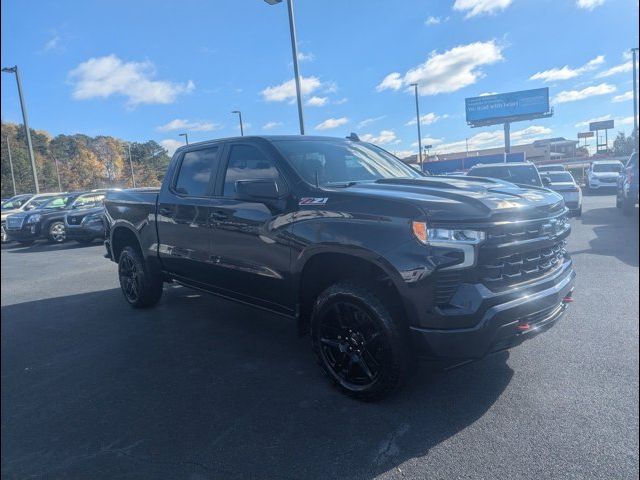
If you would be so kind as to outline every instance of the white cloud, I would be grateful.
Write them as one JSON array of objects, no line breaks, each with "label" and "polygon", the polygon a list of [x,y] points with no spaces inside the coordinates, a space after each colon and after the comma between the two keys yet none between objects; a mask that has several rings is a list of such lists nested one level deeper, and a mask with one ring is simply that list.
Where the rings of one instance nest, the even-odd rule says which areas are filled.
[{"label": "white cloud", "polygon": [[73,98],[80,100],[95,98],[107,98],[113,95],[121,95],[127,98],[127,104],[132,107],[141,104],[166,104],[173,103],[179,94],[188,93],[194,90],[195,86],[193,82],[189,80],[186,84],[160,80],[153,80],[154,72],[154,65],[148,61],[142,62],[125,62],[115,55],[102,56],[104,57],[91,58],[79,65],[69,73],[69,79],[74,85]]},{"label": "white cloud", "polygon": [[611,119],[612,115],[611,114],[607,114],[602,116],[591,118],[590,119],[581,121],[575,124],[575,127],[579,128],[584,127],[588,127],[590,123],[594,122],[605,121]]},{"label": "white cloud", "polygon": [[[292,79],[275,86],[270,86],[264,89],[261,93],[264,100],[271,102],[291,101],[296,99],[296,91],[295,80]],[[316,77],[301,77],[301,91],[302,95],[307,95],[311,94],[322,86],[322,82]]]},{"label": "white cloud", "polygon": [[327,97],[312,96],[307,102],[308,107],[309,106],[323,106],[327,103],[328,99]]},{"label": "white cloud", "polygon": [[266,123],[262,126],[263,131],[264,130],[271,130],[276,128],[282,125],[282,122],[272,121],[270,121]]},{"label": "white cloud", "polygon": [[552,101],[557,104],[582,100],[590,97],[609,94],[616,91],[616,87],[606,83],[602,83],[598,85],[587,87],[581,90],[560,91]]},{"label": "white cloud", "polygon": [[629,61],[624,63],[605,70],[597,75],[596,78],[604,78],[612,76],[618,74],[623,73],[627,73],[632,71],[632,63],[633,62]]},{"label": "white cloud", "polygon": [[[434,123],[438,121],[439,119],[448,117],[446,115],[440,116],[432,112],[420,116],[421,125],[429,125]],[[404,126],[416,125],[416,120],[415,118],[408,121]]]},{"label": "white cloud", "polygon": [[302,52],[298,52],[297,57],[299,62],[300,61],[312,61],[315,59],[315,55],[313,53],[309,52],[308,53]]},{"label": "white cloud", "polygon": [[[434,146],[439,145],[443,143],[443,139],[440,138],[424,137],[421,140],[422,146],[430,145]],[[411,147],[418,147],[418,141],[411,143]]]},{"label": "white cloud", "polygon": [[345,97],[337,100],[333,102],[334,104],[339,105],[346,103],[349,100]]},{"label": "white cloud", "polygon": [[[467,146],[467,140],[469,150],[477,150],[500,147],[504,145],[504,130],[497,130],[481,132],[467,139],[448,143],[442,144],[437,146],[437,153],[445,153],[462,152],[466,150]],[[530,143],[536,140],[548,137],[552,132],[550,128],[538,125],[534,125],[523,129],[511,132],[511,140],[513,144],[522,143]]]},{"label": "white cloud", "polygon": [[529,80],[540,80],[548,82],[567,80],[578,76],[595,69],[604,62],[605,59],[603,55],[599,55],[580,67],[576,68],[572,68],[567,65],[560,68],[554,68],[544,71],[536,73],[529,78]]},{"label": "white cloud", "polygon": [[440,17],[429,16],[425,21],[425,25],[430,26],[440,24],[442,20]]},{"label": "white cloud", "polygon": [[317,130],[326,130],[336,128],[345,124],[348,122],[348,118],[344,117],[338,118],[331,118],[327,119],[319,124],[314,128]]},{"label": "white cloud", "polygon": [[620,125],[633,125],[634,121],[633,120],[633,116],[628,116],[626,117],[619,117],[615,119],[615,122]]},{"label": "white cloud", "polygon": [[456,0],[452,9],[463,12],[466,12],[465,18],[470,18],[478,15],[487,14],[494,14],[507,8],[512,2],[512,0]]},{"label": "white cloud", "polygon": [[52,37],[47,41],[43,47],[43,51],[47,52],[48,51],[54,50],[59,48],[61,39],[59,35],[58,34],[54,32]]},{"label": "white cloud", "polygon": [[378,135],[372,134],[364,134],[359,136],[362,141],[368,142],[380,145],[383,145],[393,143],[397,143],[398,139],[394,131],[390,130],[381,130]]},{"label": "white cloud", "polygon": [[397,72],[387,75],[376,88],[379,92],[386,89],[398,90],[403,87],[407,87],[412,83],[418,83],[420,95],[433,95],[454,92],[474,83],[484,75],[480,67],[498,62],[503,59],[502,52],[503,47],[493,41],[479,42],[458,46],[442,53],[431,52],[427,61],[409,70],[403,75]]},{"label": "white cloud", "polygon": [[376,117],[370,118],[368,118],[363,120],[358,123],[357,126],[358,129],[362,128],[370,124],[385,118],[385,115],[384,115]]},{"label": "white cloud", "polygon": [[633,92],[634,91],[630,90],[622,94],[618,95],[617,95],[612,98],[612,102],[614,103],[618,103],[628,101],[633,99]]},{"label": "white cloud", "polygon": [[395,151],[395,149],[392,153],[399,159],[403,159],[416,155],[416,150],[401,150]]},{"label": "white cloud", "polygon": [[480,97],[484,96],[488,96],[495,95],[498,93],[496,92],[484,92],[479,95]]},{"label": "white cloud", "polygon": [[580,8],[588,10],[592,10],[604,4],[606,0],[577,0],[576,5]]},{"label": "white cloud", "polygon": [[222,128],[222,125],[217,123],[209,122],[189,121],[185,119],[175,119],[161,126],[157,127],[157,130],[164,132],[179,130],[202,131],[213,131]]},{"label": "white cloud", "polygon": [[173,155],[174,152],[180,147],[184,145],[184,142],[173,139],[165,139],[160,141],[161,146],[165,148],[168,152],[169,155]]}]

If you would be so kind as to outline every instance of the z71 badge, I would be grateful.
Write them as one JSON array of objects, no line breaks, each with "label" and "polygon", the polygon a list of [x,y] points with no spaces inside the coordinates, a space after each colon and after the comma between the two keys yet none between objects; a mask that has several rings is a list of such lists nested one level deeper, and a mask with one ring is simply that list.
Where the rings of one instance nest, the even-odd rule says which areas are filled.
[{"label": "z71 badge", "polygon": [[328,198],[310,197],[304,197],[299,200],[299,205],[324,205],[328,202]]}]

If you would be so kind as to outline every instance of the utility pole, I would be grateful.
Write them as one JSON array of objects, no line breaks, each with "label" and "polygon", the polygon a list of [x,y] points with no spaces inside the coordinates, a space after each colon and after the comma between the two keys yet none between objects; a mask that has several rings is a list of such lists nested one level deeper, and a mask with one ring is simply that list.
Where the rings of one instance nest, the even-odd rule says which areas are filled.
[{"label": "utility pole", "polygon": [[238,114],[239,118],[239,123],[241,135],[242,136],[244,135],[243,130],[243,126],[242,115],[241,111],[237,110],[235,110],[230,113],[234,113]]},{"label": "utility pole", "polygon": [[637,61],[638,47],[632,49],[633,84],[633,111],[634,129],[635,151],[638,152],[639,141],[638,128],[638,100],[637,93],[638,89],[637,80]]},{"label": "utility pole", "polygon": [[20,73],[16,64],[15,66],[2,68],[2,72],[15,74],[21,109],[23,118],[23,122],[29,155],[32,169],[35,191],[36,194],[40,193],[39,188],[35,160],[30,132],[26,107],[23,96]]},{"label": "utility pole", "polygon": [[416,118],[417,122],[418,142],[418,159],[421,171],[423,170],[422,146],[421,141],[421,131],[419,107],[418,94],[418,83],[413,83],[409,85],[414,87],[415,96]]},{"label": "utility pole", "polygon": [[137,188],[136,186],[136,182],[134,172],[132,160],[132,156],[131,152],[130,143],[127,144],[128,150],[129,162],[130,164],[131,176],[133,188]]},{"label": "utility pole", "polygon": [[[292,49],[294,73],[299,121],[300,134],[305,135],[303,112],[301,89],[301,81],[299,71],[298,61],[297,44],[295,23],[293,7],[293,0],[287,0],[288,15],[289,19],[290,36]],[[266,3],[270,5],[275,5],[282,2],[282,0],[265,0]]]},{"label": "utility pole", "polygon": [[10,165],[10,169],[12,181],[13,191],[14,196],[17,195],[17,191],[16,186],[14,172],[12,158],[10,143],[10,140],[8,136],[6,138],[8,152],[8,156]]}]

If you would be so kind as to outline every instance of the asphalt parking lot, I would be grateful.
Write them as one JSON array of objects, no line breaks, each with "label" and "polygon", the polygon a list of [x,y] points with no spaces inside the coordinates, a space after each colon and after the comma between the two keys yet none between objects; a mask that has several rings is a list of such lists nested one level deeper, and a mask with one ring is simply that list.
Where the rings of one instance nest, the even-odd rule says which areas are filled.
[{"label": "asphalt parking lot", "polygon": [[381,403],[365,404],[345,398],[330,387],[314,363],[307,338],[298,338],[292,324],[284,319],[179,287],[168,287],[158,308],[137,312],[126,305],[117,286],[116,266],[102,257],[103,246],[57,245],[2,248],[2,478],[90,479],[253,479],[402,478],[419,479],[490,478],[633,479],[638,475],[638,216],[624,218],[610,195],[585,196],[583,218],[573,220],[574,229],[569,244],[578,275],[574,301],[567,316],[555,328],[515,349],[445,373],[421,367],[405,390]]}]

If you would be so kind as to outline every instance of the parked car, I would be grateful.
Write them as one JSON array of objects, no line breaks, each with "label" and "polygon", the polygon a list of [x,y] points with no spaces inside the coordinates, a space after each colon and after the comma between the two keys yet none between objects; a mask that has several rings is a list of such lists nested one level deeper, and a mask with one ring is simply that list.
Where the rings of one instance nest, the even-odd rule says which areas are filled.
[{"label": "parked car", "polygon": [[97,204],[90,208],[80,208],[76,210],[69,211],[65,216],[64,220],[67,239],[76,241],[80,243],[90,243],[97,239],[105,239],[104,206],[101,199]]},{"label": "parked car", "polygon": [[606,189],[616,189],[619,175],[623,167],[622,163],[618,161],[604,160],[600,160],[598,161],[593,161],[586,173],[587,180],[586,185],[587,189],[591,191]]},{"label": "parked car", "polygon": [[6,218],[10,215],[35,209],[47,201],[53,196],[59,195],[59,193],[45,193],[41,194],[28,194],[18,195],[3,204],[1,213],[2,227],[2,244],[10,240],[7,234],[6,223]]},{"label": "parked car", "polygon": [[515,162],[511,163],[478,164],[471,167],[467,173],[468,176],[494,178],[504,180],[522,186],[527,186],[542,187],[543,184],[537,169],[534,164],[527,162]]},{"label": "parked car", "polygon": [[543,188],[520,188],[505,181],[467,177],[425,177],[382,149],[365,142],[314,136],[273,136],[223,139],[184,146],[175,151],[161,189],[110,191],[105,199],[108,238],[105,244],[109,258],[118,264],[118,276],[125,301],[137,308],[151,307],[160,300],[164,282],[174,282],[294,318],[301,332],[310,332],[313,349],[324,371],[342,391],[359,399],[378,399],[394,390],[407,376],[416,355],[456,364],[516,345],[555,324],[571,300],[575,274],[564,244],[571,228],[561,196]]},{"label": "parked car", "polygon": [[64,220],[67,211],[77,208],[97,205],[104,196],[104,191],[93,191],[89,192],[75,192],[63,194],[52,198],[34,210],[18,213],[7,217],[7,232],[10,237],[23,244],[30,244],[40,238],[46,239],[53,243],[63,243],[66,239],[66,232]]},{"label": "parked car", "polygon": [[618,180],[617,185],[616,206],[622,209],[623,213],[629,215],[635,211],[635,205],[638,204],[639,180],[638,152],[632,154],[620,174]]},{"label": "parked car", "polygon": [[579,217],[582,215],[582,191],[572,175],[568,172],[564,171],[562,172],[552,171],[542,173],[542,180],[546,187],[562,195],[566,206],[572,215]]},{"label": "parked car", "polygon": [[563,164],[547,164],[545,165],[536,165],[537,170],[541,174],[547,172],[565,172],[566,170]]}]

